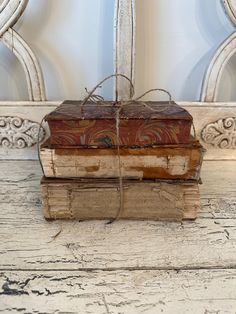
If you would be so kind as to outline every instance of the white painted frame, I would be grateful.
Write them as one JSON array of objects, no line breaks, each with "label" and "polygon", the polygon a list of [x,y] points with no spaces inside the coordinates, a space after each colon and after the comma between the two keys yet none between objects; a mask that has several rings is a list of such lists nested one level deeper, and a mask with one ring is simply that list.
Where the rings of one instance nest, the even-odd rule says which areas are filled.
[{"label": "white painted frame", "polygon": [[223,5],[226,11],[226,12],[234,25],[236,25],[236,14],[235,9],[236,5],[235,0],[222,0]]},{"label": "white painted frame", "polygon": [[0,38],[4,45],[12,51],[18,59],[22,65],[26,76],[28,88],[29,97],[30,101],[44,101],[46,100],[44,84],[43,76],[40,67],[39,63],[36,57],[33,52],[28,45],[18,33],[12,29],[13,26],[18,20],[27,6],[28,0],[4,0],[0,7]]},{"label": "white painted frame", "polygon": [[[44,116],[58,106],[62,102],[47,102],[45,94],[43,75],[36,57],[30,48],[25,42],[12,28],[23,12],[29,0],[4,0],[0,8],[0,38],[7,47],[12,50],[23,66],[27,79],[29,95],[29,102],[0,102],[0,137],[3,130],[2,125],[11,129],[15,135],[11,140],[11,147],[0,147],[0,159],[37,159],[37,152],[35,142],[35,134],[39,128],[39,124]],[[236,159],[236,103],[217,103],[217,99],[219,83],[225,66],[230,57],[235,51],[235,33],[221,45],[217,52],[210,65],[204,81],[201,99],[201,102],[180,102],[179,104],[190,111],[193,116],[196,128],[197,134],[202,143],[207,149],[206,159]],[[114,28],[115,32],[114,55],[114,72],[126,74],[134,83],[135,61],[135,26],[136,22],[135,13],[135,0],[116,0]],[[117,79],[115,86],[120,98],[125,99],[130,98],[130,86],[123,80]],[[17,137],[21,136],[21,132],[27,132],[33,135],[26,144],[24,148],[17,148],[22,146],[22,143],[17,142]],[[233,22],[236,22],[232,16],[232,2],[236,0],[222,0],[227,12],[230,12],[230,16]],[[46,133],[41,136],[42,139],[46,136],[47,128],[45,128]],[[14,125],[16,120],[19,125]]]},{"label": "white painted frame", "polygon": [[[217,102],[220,81],[226,65],[233,54],[236,53],[236,33],[233,33],[219,48],[216,52],[203,81],[202,93],[200,102],[179,102],[179,104],[188,110],[193,115],[197,136],[207,150],[206,159],[236,159],[236,103],[222,103]],[[120,6],[127,6],[132,4],[133,10],[126,10],[125,14],[117,15],[121,22],[115,24],[117,33],[122,35],[126,33],[126,39],[136,35],[130,26],[132,22],[130,21],[135,21],[135,0],[117,0]],[[123,51],[120,47],[121,43],[118,43],[118,47],[116,51],[116,63],[119,59],[119,69],[123,74],[128,73],[135,63],[135,50],[125,49],[125,39],[123,39]],[[232,21],[236,24],[236,13],[232,4],[233,0],[222,0],[225,7]],[[122,98],[128,97],[128,92],[123,88]],[[131,42],[136,42],[134,37]],[[130,56],[126,55],[130,52]],[[132,59],[132,62],[127,62]],[[125,61],[123,59],[125,54]]]},{"label": "white painted frame", "polygon": [[[42,116],[55,108],[57,104],[46,101],[44,82],[43,75],[37,58],[32,50],[20,35],[12,28],[23,13],[28,3],[28,0],[4,0],[0,6],[0,39],[6,47],[10,49],[18,59],[23,67],[27,82],[29,99],[29,102],[0,102],[0,140],[2,144],[0,148],[0,159],[37,159],[37,154],[36,145],[38,137],[39,127]],[[47,131],[42,129],[39,136],[40,140],[44,139]]]},{"label": "white painted frame", "polygon": [[[135,67],[135,39],[136,23],[135,4],[136,0],[130,0],[126,1],[122,0],[116,0],[115,4],[114,37],[114,67],[115,73],[121,73],[129,77],[134,85]],[[131,87],[129,83],[125,80],[121,78],[117,78],[115,84],[115,97],[119,99],[130,99],[131,95]]]}]

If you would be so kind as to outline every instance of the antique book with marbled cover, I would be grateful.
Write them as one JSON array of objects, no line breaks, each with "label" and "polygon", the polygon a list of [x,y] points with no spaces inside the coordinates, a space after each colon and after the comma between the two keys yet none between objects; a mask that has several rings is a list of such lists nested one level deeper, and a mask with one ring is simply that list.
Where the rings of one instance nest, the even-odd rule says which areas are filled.
[{"label": "antique book with marbled cover", "polygon": [[[189,113],[174,102],[133,102],[121,108],[119,112],[119,132],[117,132],[117,112],[122,105],[121,103],[105,102],[87,103],[82,107],[82,101],[66,101],[46,117],[51,132],[50,143],[53,147],[73,146],[94,147],[104,147],[109,148],[118,145],[132,147],[149,147],[154,145],[169,144],[185,144],[189,143],[192,123],[192,117]],[[120,134],[117,140],[117,133]]]}]

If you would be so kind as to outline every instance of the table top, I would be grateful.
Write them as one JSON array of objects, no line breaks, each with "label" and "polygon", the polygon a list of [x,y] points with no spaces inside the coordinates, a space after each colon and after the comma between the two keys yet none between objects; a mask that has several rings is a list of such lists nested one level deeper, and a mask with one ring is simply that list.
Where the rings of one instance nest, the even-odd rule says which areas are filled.
[{"label": "table top", "polygon": [[109,225],[102,221],[81,222],[77,221],[60,221],[48,222],[43,219],[39,187],[41,171],[37,161],[0,161],[0,235],[2,240],[0,244],[0,313],[130,313],[192,313],[236,313],[236,161],[205,161],[203,165],[201,195],[202,208],[196,221],[179,223],[144,221],[118,221]]}]

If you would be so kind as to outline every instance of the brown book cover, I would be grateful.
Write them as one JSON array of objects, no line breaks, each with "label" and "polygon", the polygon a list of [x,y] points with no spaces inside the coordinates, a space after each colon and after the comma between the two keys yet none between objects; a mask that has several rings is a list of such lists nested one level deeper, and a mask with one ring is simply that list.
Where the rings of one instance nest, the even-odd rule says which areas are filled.
[{"label": "brown book cover", "polygon": [[[81,220],[100,219],[114,219],[119,211],[120,205],[120,192],[117,180],[109,179],[50,179],[44,177],[41,182],[42,197],[44,210],[44,215],[46,219],[77,219]],[[123,209],[120,215],[119,219],[138,219],[161,220],[175,220],[196,219],[200,204],[199,190],[197,182],[172,182],[164,181],[157,182],[153,181],[123,180]]]},{"label": "brown book cover", "polygon": [[122,104],[118,102],[115,105],[111,102],[100,102],[94,103],[88,102],[81,108],[82,101],[66,101],[46,117],[46,121],[48,122],[51,134],[50,142],[54,147],[67,146],[107,147],[112,147],[117,145],[126,146],[137,146],[142,147],[163,144],[185,144],[189,142],[190,134],[192,123],[192,117],[189,113],[174,102],[148,102],[144,103],[135,101],[121,108],[119,114],[119,144],[117,138],[117,112]]}]

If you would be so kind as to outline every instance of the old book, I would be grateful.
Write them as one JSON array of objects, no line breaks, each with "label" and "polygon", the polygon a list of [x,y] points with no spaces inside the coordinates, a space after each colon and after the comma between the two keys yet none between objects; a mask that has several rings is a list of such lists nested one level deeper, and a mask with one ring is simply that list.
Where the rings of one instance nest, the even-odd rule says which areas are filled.
[{"label": "old book", "polygon": [[[120,148],[121,172],[123,177],[131,179],[188,179],[199,180],[201,165],[203,157],[203,149],[198,141],[193,141],[187,145],[166,145],[149,148]],[[107,148],[101,149],[68,147],[62,148],[51,148],[49,141],[42,145],[40,152],[44,173],[46,177],[71,178],[69,177],[100,178],[114,178],[119,176],[119,165],[117,149]]]},{"label": "old book", "polygon": [[[100,219],[114,219],[119,211],[119,206],[120,194],[117,180],[109,179],[78,179],[74,180],[66,179],[49,179],[44,177],[41,182],[41,186],[45,219],[77,219],[81,220]],[[120,219],[139,219],[162,220],[174,220],[195,219],[200,206],[199,191],[197,182],[163,182],[146,181],[126,180],[123,182],[124,204],[124,209],[121,214]]]},{"label": "old book", "polygon": [[146,102],[146,106],[141,102],[134,102],[125,106],[120,110],[119,117],[119,132],[117,132],[117,112],[121,103],[114,104],[110,102],[87,103],[81,108],[82,101],[66,101],[45,118],[49,125],[51,135],[50,142],[54,147],[67,146],[107,147],[111,147],[118,144],[117,133],[119,133],[119,144],[122,146],[137,146],[141,147],[162,144],[185,144],[189,142],[190,134],[192,123],[192,117],[189,113],[174,102]]}]

